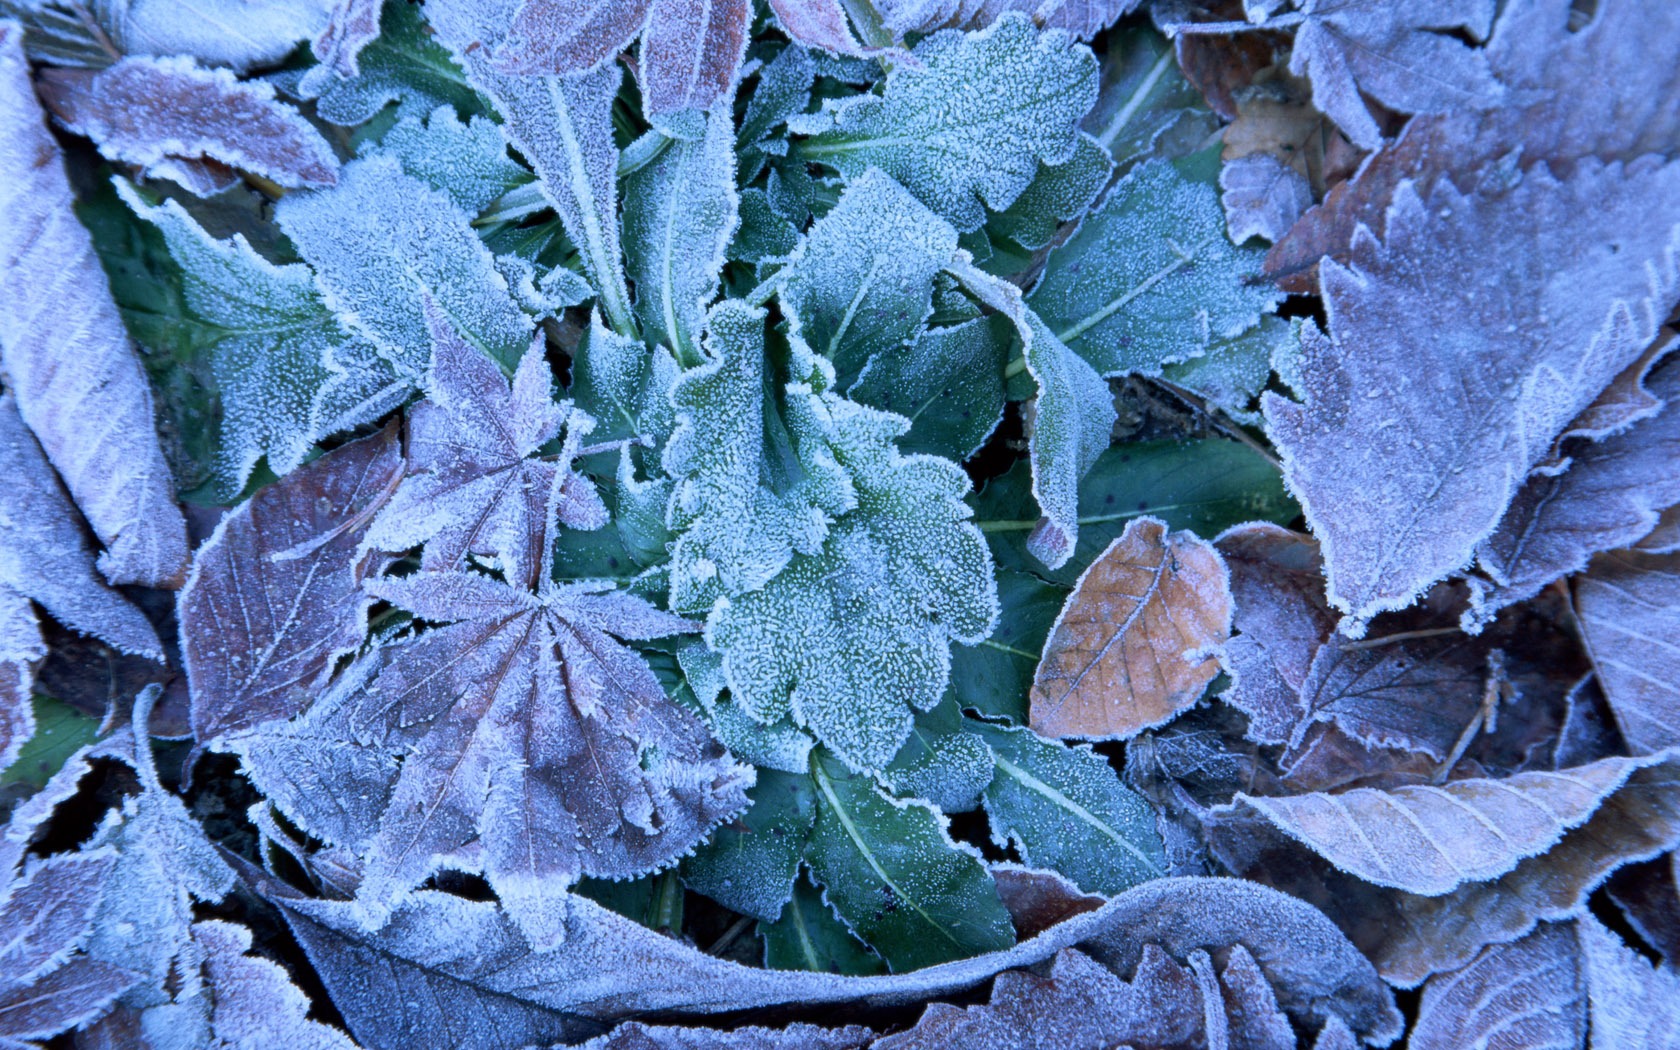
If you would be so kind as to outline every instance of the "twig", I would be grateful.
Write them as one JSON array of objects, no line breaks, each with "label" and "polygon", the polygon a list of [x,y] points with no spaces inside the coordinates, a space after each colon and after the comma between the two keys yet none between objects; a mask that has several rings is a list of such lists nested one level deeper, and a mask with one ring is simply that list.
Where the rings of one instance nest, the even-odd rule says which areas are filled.
[{"label": "twig", "polygon": [[1399,642],[1449,635],[1462,632],[1459,626],[1441,627],[1401,632],[1380,637],[1341,643],[1340,648],[1344,650],[1364,650]]}]

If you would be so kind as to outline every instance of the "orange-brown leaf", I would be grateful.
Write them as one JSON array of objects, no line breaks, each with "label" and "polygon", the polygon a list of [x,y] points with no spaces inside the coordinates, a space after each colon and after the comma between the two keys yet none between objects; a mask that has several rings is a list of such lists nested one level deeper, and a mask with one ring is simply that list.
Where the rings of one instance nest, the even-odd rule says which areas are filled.
[{"label": "orange-brown leaf", "polygon": [[1229,636],[1233,608],[1226,568],[1215,548],[1186,531],[1169,534],[1162,520],[1147,517],[1134,520],[1083,573],[1051,632],[1032,686],[1030,720],[1033,729],[1050,736],[1124,739],[1169,720],[1195,702],[1218,671],[1217,661],[1207,652]]}]

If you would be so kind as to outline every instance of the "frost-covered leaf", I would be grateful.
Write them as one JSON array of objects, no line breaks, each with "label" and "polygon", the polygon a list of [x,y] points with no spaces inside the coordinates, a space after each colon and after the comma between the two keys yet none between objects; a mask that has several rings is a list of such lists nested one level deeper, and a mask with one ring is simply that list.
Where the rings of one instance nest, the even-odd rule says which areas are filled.
[{"label": "frost-covered leaf", "polygon": [[1670,968],[1655,968],[1588,913],[1575,923],[1588,993],[1592,1047],[1621,1047],[1660,1046],[1680,1040],[1680,975]]},{"label": "frost-covered leaf", "polygon": [[1253,450],[1235,442],[1215,438],[1181,442],[1156,441],[1121,444],[1104,451],[1080,483],[1078,511],[1079,540],[1068,562],[1050,572],[1029,554],[1025,541],[1035,527],[1027,467],[1023,465],[992,481],[973,499],[977,524],[987,536],[1000,567],[1033,572],[1068,588],[1133,519],[1148,515],[1157,516],[1175,530],[1187,529],[1209,539],[1234,524],[1258,520],[1288,522],[1299,513],[1282,486],[1278,470]]},{"label": "frost-covered leaf", "polygon": [[0,984],[9,993],[33,979],[65,963],[86,936],[115,861],[109,850],[54,857],[36,864],[20,877],[8,868],[0,895]]},{"label": "frost-covered leaf", "polygon": [[[150,385],[120,318],[88,234],[72,213],[73,196],[62,156],[36,100],[22,46],[22,27],[14,23],[0,25],[0,218],[0,282],[9,290],[0,304],[0,357],[19,410],[105,548],[98,566],[112,583],[178,584],[187,561],[186,525],[174,502],[173,481],[157,442]],[[47,318],[75,318],[71,327]]]},{"label": "frost-covered leaf", "polygon": [[[327,59],[304,74],[298,85],[298,95],[316,99],[316,113],[327,122],[348,127],[363,123],[392,101],[397,101],[399,112],[416,117],[448,103],[465,114],[479,108],[481,101],[445,48],[432,38],[419,7],[400,0],[385,0],[379,18],[379,35],[357,52],[355,74],[344,79]],[[361,7],[368,0],[341,0],[327,31],[331,30],[340,9]]]},{"label": "frost-covered leaf", "polygon": [[1138,6],[1138,0],[1056,0],[1047,4],[1042,0],[882,0],[877,6],[887,25],[897,34],[924,33],[948,27],[974,29],[989,25],[1006,12],[1018,12],[1032,16],[1036,23],[1046,28],[1063,29],[1082,39],[1090,39]]},{"label": "frost-covered leaf", "polygon": [[733,822],[722,826],[684,862],[683,876],[689,887],[736,911],[770,923],[778,919],[794,891],[794,883],[815,816],[812,782],[808,776],[760,768],[755,785],[747,792],[750,808]]},{"label": "frost-covered leaf", "polygon": [[[1576,611],[1583,636],[1624,741],[1635,754],[1648,754],[1680,744],[1680,688],[1677,684],[1675,654],[1680,648],[1680,555],[1620,551],[1598,556],[1575,582]],[[1672,470],[1671,461],[1659,470]]]},{"label": "frost-covered leaf", "polygon": [[1469,3],[1438,0],[1399,7],[1370,0],[1303,0],[1290,63],[1291,72],[1312,79],[1314,104],[1336,122],[1358,147],[1374,150],[1382,141],[1381,130],[1361,97],[1364,93],[1390,109],[1407,113],[1431,113],[1492,108],[1503,100],[1503,93],[1490,68],[1486,54],[1453,34],[1456,29],[1478,41],[1487,39],[1497,6],[1494,0],[1473,0]]},{"label": "frost-covered leaf", "polygon": [[[607,513],[591,483],[573,472],[570,463],[531,458],[538,448],[557,437],[569,411],[552,400],[550,371],[540,343],[526,351],[510,383],[491,360],[463,340],[443,314],[428,299],[425,309],[434,345],[426,401],[409,411],[404,478],[368,528],[364,546],[396,553],[424,543],[423,568],[442,571],[462,567],[469,555],[486,556],[516,586],[534,581],[548,535],[547,516],[553,511],[569,528],[596,529],[607,523]],[[567,441],[575,449],[581,417],[573,417]]]},{"label": "frost-covered leaf", "polygon": [[409,392],[410,382],[396,374],[371,343],[346,331],[326,305],[309,269],[300,264],[275,265],[260,255],[239,234],[226,241],[213,238],[175,201],[149,205],[127,182],[117,181],[117,191],[134,213],[157,228],[180,272],[181,293],[190,316],[169,327],[167,334],[208,358],[208,371],[219,392],[219,432],[213,469],[220,494],[229,499],[242,490],[260,457],[281,476],[298,467],[316,442],[336,432],[371,421],[394,407]]},{"label": "frost-covered leaf", "polygon": [[1282,296],[1258,277],[1262,255],[1258,249],[1236,247],[1228,236],[1216,187],[1188,176],[1171,163],[1155,160],[1140,165],[1114,186],[1100,206],[1085,219],[1072,237],[1050,253],[1042,278],[1026,300],[1061,341],[1085,358],[1103,375],[1158,374],[1163,365],[1200,356],[1214,339],[1229,339],[1256,325]]},{"label": "frost-covered leaf", "polygon": [[948,698],[915,719],[909,738],[889,766],[880,775],[885,786],[899,797],[924,800],[947,814],[972,811],[980,806],[982,792],[992,783],[995,771],[992,751],[963,716],[957,703],[952,701]]},{"label": "frost-covered leaf", "polygon": [[[474,86],[491,98],[503,119],[503,134],[538,174],[544,194],[557,211],[569,237],[579,246],[585,267],[611,325],[617,331],[630,332],[633,321],[630,300],[625,281],[618,219],[617,169],[620,155],[613,139],[611,110],[622,80],[620,69],[611,63],[585,75],[569,77],[508,75],[497,69],[488,52],[507,30],[515,0],[448,0],[428,6],[426,17],[465,68]],[[609,16],[637,8],[639,4],[600,5]],[[582,0],[557,0],[556,8],[580,4]],[[533,0],[533,11],[550,6],[546,0]]]},{"label": "frost-covered leaf", "polygon": [[825,900],[823,894],[804,877],[793,885],[791,896],[775,922],[759,924],[758,931],[764,942],[764,965],[777,970],[796,970],[852,976],[866,976],[885,973],[887,964],[852,933]]},{"label": "frost-covered leaf", "polygon": [[1259,425],[1263,418],[1259,408],[1260,397],[1275,370],[1281,375],[1299,355],[1301,321],[1268,315],[1261,318],[1260,324],[1232,339],[1212,341],[1203,356],[1163,367],[1162,379],[1206,400],[1208,404],[1244,425]]},{"label": "frost-covered leaf", "polygon": [[1027,249],[1038,249],[1048,244],[1063,223],[1081,217],[1108,182],[1114,166],[1106,149],[1088,134],[1082,133],[1076,150],[1069,160],[1054,166],[1041,165],[1038,174],[1011,206],[991,218],[986,227],[989,236],[1006,238]]},{"label": "frost-covered leaf", "polygon": [[[252,944],[251,930],[228,922],[213,920],[195,923],[191,929],[192,942],[202,955],[194,975],[203,985],[170,1020],[180,1026],[183,1013],[200,1014],[208,1047],[233,1049],[266,1045],[280,1045],[301,1050],[353,1050],[354,1044],[340,1031],[307,1018],[310,1003],[282,967],[266,959],[248,954]],[[143,1020],[142,1026],[157,1031]]]},{"label": "frost-covered leaf", "polygon": [[919,69],[903,63],[888,76],[885,93],[827,102],[820,113],[791,121],[792,130],[811,137],[795,146],[795,156],[835,168],[849,179],[877,166],[963,232],[980,228],[987,211],[1007,209],[1031,183],[1039,162],[1056,165],[1071,159],[1079,144],[1077,125],[1096,98],[1096,64],[1090,53],[1059,32],[1039,33],[1026,17],[1011,13],[980,33],[941,32],[924,39],[912,52]]},{"label": "frost-covered leaf", "polygon": [[613,638],[658,638],[691,629],[691,624],[623,593],[592,586],[543,584],[536,596],[474,573],[426,571],[367,585],[372,593],[428,621],[448,623],[397,649],[355,703],[353,722],[412,741],[369,854],[357,901],[374,916],[382,916],[411,888],[445,865],[483,870],[535,944],[557,944],[570,906],[564,889],[582,875],[622,879],[664,866],[688,851],[718,822],[743,808],[752,773],[730,760],[697,719],[673,705],[642,658]]},{"label": "frost-covered leaf", "polygon": [[439,106],[422,121],[419,116],[405,117],[387,131],[376,145],[364,145],[361,152],[396,156],[405,172],[447,195],[468,215],[477,216],[501,196],[531,181],[531,173],[508,157],[506,141],[497,125],[486,117],[474,116],[464,124],[451,106]]},{"label": "frost-covered leaf", "polygon": [[279,63],[301,41],[315,37],[327,24],[334,0],[130,0],[126,3],[95,5],[111,14],[104,22],[114,44],[126,54],[191,56],[206,64],[228,66],[238,72]]},{"label": "frost-covered leaf", "polygon": [[137,166],[144,177],[171,179],[200,196],[211,196],[236,182],[235,171],[249,172],[286,188],[328,186],[336,180],[338,163],[328,142],[295,110],[276,99],[273,87],[260,81],[242,82],[225,69],[206,69],[185,58],[129,57],[99,72],[48,70],[39,85],[48,107],[73,132],[90,137],[108,160]]},{"label": "frost-covered leaf", "polygon": [[1654,764],[1652,760],[1608,758],[1583,767],[1555,772],[1530,771],[1502,779],[1477,778],[1452,781],[1440,787],[1421,785],[1385,790],[1358,788],[1337,794],[1317,793],[1279,797],[1239,795],[1235,804],[1254,808],[1283,831],[1344,870],[1368,882],[1426,896],[1441,896],[1465,883],[1493,880],[1556,845],[1568,831],[1587,822],[1607,799],[1621,789],[1635,771]]},{"label": "frost-covered leaf", "polygon": [[374,505],[398,483],[402,464],[395,426],[343,447],[265,488],[225,517],[196,553],[190,578],[179,599],[183,659],[191,686],[193,733],[202,746],[224,733],[271,719],[290,717],[307,706],[337,657],[362,643],[368,599],[358,589],[357,564],[361,529]]},{"label": "frost-covered leaf", "polygon": [[1444,179],[1431,189],[1402,188],[1390,212],[1384,242],[1362,233],[1348,267],[1332,262],[1320,268],[1331,336],[1305,328],[1301,364],[1304,405],[1268,392],[1264,405],[1271,434],[1284,457],[1286,478],[1324,546],[1330,601],[1351,616],[1354,632],[1376,612],[1408,606],[1427,585],[1468,563],[1476,545],[1493,531],[1525,474],[1548,456],[1553,438],[1655,339],[1655,319],[1674,301],[1674,238],[1680,234],[1680,165],[1658,167],[1644,161],[1632,167],[1583,163],[1566,182],[1537,167],[1510,189],[1462,194]]},{"label": "frost-covered leaf", "polygon": [[341,80],[353,79],[361,73],[360,53],[380,36],[383,0],[335,0],[328,22],[311,43],[311,51],[317,60],[323,76],[329,74]]},{"label": "frost-covered leaf", "polygon": [[1085,890],[1114,895],[1165,872],[1166,863],[1155,828],[1154,815],[1145,800],[1121,784],[1117,773],[1104,758],[1084,746],[1072,747],[1040,738],[1030,730],[975,723],[975,731],[991,746],[997,771],[984,796],[997,844],[1014,844],[1026,864],[1055,869]]},{"label": "frost-covered leaf", "polygon": [[628,273],[636,292],[636,311],[645,340],[668,347],[681,362],[698,361],[698,344],[707,306],[716,295],[725,251],[738,222],[733,125],[728,107],[721,105],[705,116],[705,133],[694,141],[672,141],[656,159],[624,180],[624,237]]},{"label": "frost-covered leaf", "polygon": [[807,855],[813,876],[825,888],[825,897],[851,929],[897,972],[1007,948],[1015,936],[990,876],[977,856],[951,842],[938,811],[924,803],[899,801],[884,795],[868,777],[849,774],[837,763],[821,758],[814,760],[811,775],[816,784],[816,819]]},{"label": "frost-covered leaf", "polygon": [[769,0],[771,10],[784,30],[792,40],[808,48],[819,48],[841,55],[854,55],[862,53],[862,49],[852,32],[842,0]]},{"label": "frost-covered leaf", "polygon": [[1050,634],[1032,687],[1031,718],[1033,728],[1049,736],[1123,740],[1172,718],[1195,702],[1219,670],[1211,651],[1229,636],[1233,608],[1224,564],[1214,547],[1186,532],[1171,533],[1159,518],[1136,518],[1080,578]]},{"label": "frost-covered leaf", "polygon": [[344,166],[338,185],[326,190],[288,194],[276,208],[275,219],[313,268],[324,298],[342,322],[373,342],[405,378],[419,379],[429,359],[431,342],[422,304],[429,295],[473,345],[507,365],[517,360],[529,341],[530,323],[512,296],[491,255],[470,227],[469,218],[450,198],[404,172],[396,157],[369,157]]},{"label": "frost-covered leaf", "polygon": [[1219,183],[1228,232],[1232,241],[1240,245],[1256,236],[1270,243],[1279,240],[1294,224],[1313,201],[1311,187],[1305,176],[1270,153],[1256,152],[1227,161],[1220,168]]},{"label": "frost-covered leaf", "polygon": [[596,425],[590,436],[599,442],[642,436],[657,445],[663,442],[676,424],[670,395],[681,369],[670,352],[663,347],[648,348],[644,343],[613,333],[602,324],[598,312],[593,314],[572,364],[573,379],[570,393],[577,407],[588,413]]},{"label": "frost-covered leaf", "polygon": [[1024,724],[1027,720],[1031,683],[1049,631],[1065,600],[1066,590],[1046,583],[1031,574],[1001,569],[995,574],[1001,611],[997,627],[989,637],[974,646],[958,648],[953,652],[950,692],[959,706]]},{"label": "frost-covered leaf", "polygon": [[653,0],[631,0],[622,4],[593,0],[520,0],[497,62],[508,71],[527,74],[546,73],[579,73],[599,66],[629,46],[645,27]]},{"label": "frost-covered leaf", "polygon": [[1568,1050],[1582,1046],[1585,1035],[1585,989],[1575,934],[1568,924],[1545,924],[1520,940],[1487,948],[1463,969],[1432,978],[1424,987],[1417,1018],[1408,1042],[1408,1050],[1493,1050],[1504,1047],[1554,1048]]},{"label": "frost-covered leaf", "polygon": [[957,249],[957,231],[887,175],[873,168],[856,177],[847,187],[836,207],[814,225],[776,279],[791,331],[834,364],[840,390],[848,388],[869,360],[916,337],[933,311],[932,296],[935,276],[952,261]]},{"label": "frost-covered leaf", "polygon": [[[7,479],[0,496],[0,593],[6,610],[0,648],[13,676],[47,653],[27,601],[33,599],[63,625],[98,638],[121,651],[163,661],[163,648],[146,617],[96,573],[93,555],[75,511],[32,434],[24,426],[10,393],[0,397],[0,477]],[[7,766],[26,733],[0,743],[0,768]],[[30,675],[25,674],[14,697],[27,718]],[[7,678],[8,694],[17,679]]]},{"label": "frost-covered leaf", "polygon": [[975,318],[955,326],[925,329],[911,343],[880,351],[864,366],[848,393],[854,400],[909,418],[911,428],[899,444],[905,453],[927,453],[962,462],[983,446],[1002,419],[1006,398],[1005,372],[1012,349],[1010,327],[1002,317]]},{"label": "frost-covered leaf", "polygon": [[24,748],[35,735],[38,723],[33,704],[34,669],[37,662],[47,654],[33,607],[27,597],[7,589],[0,589],[0,771],[8,780],[12,778],[14,764],[21,760]]},{"label": "frost-covered leaf", "polygon": [[1173,45],[1150,28],[1119,29],[1109,35],[1102,63],[1099,97],[1083,122],[1083,127],[1123,167],[1149,156],[1173,157],[1203,143],[1218,124],[1201,93],[1183,74]]},{"label": "frost-covered leaf", "polygon": [[728,1031],[698,1027],[647,1026],[639,1022],[631,1022],[617,1028],[611,1033],[580,1045],[576,1050],[860,1050],[872,1044],[873,1032],[856,1024],[833,1030],[799,1022],[780,1029],[752,1026]]}]

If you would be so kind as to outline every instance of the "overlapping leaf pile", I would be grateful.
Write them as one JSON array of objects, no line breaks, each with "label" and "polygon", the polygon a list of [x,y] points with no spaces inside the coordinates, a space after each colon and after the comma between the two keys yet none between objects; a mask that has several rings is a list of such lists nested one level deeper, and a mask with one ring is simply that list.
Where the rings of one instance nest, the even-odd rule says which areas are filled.
[{"label": "overlapping leaf pile", "polygon": [[1680,1035],[1680,358],[1672,328],[1680,291],[1680,9],[1621,0],[1394,5],[1358,0],[1104,2],[405,0],[248,4],[206,0],[0,0],[0,699],[0,1046],[114,1047],[1356,1048],[1670,1046]]}]

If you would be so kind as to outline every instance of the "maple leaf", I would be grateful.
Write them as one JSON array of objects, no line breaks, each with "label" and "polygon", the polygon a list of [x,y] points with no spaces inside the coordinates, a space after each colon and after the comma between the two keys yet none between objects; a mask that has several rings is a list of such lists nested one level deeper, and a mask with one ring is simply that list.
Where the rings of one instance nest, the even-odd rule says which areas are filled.
[{"label": "maple leaf", "polygon": [[1195,702],[1218,671],[1211,650],[1229,636],[1231,601],[1226,569],[1215,548],[1187,532],[1169,533],[1159,518],[1136,518],[1081,577],[1051,631],[1033,684],[1031,726],[1048,736],[1125,739],[1170,719]]},{"label": "maple leaf", "polygon": [[745,52],[753,8],[747,0],[720,0],[716,3],[691,0],[629,0],[604,4],[596,0],[522,0],[494,60],[504,71],[521,74],[578,74],[599,66],[627,47],[638,36],[642,37],[641,66],[647,110],[652,115],[707,108],[730,92]]},{"label": "maple leaf", "polygon": [[186,58],[130,57],[98,72],[46,70],[38,86],[46,105],[73,132],[90,137],[109,160],[137,165],[145,177],[168,177],[202,198],[230,188],[237,180],[236,171],[246,171],[288,188],[330,185],[337,179],[338,162],[326,140],[295,110],[275,99],[273,88],[264,82],[241,82],[225,69],[205,69]]},{"label": "maple leaf", "polygon": [[[1494,530],[1523,477],[1549,454],[1552,441],[1655,337],[1655,319],[1670,306],[1680,277],[1673,266],[1680,229],[1680,166],[1581,164],[1566,182],[1537,167],[1509,189],[1462,194],[1444,179],[1431,188],[1404,188],[1396,198],[1382,242],[1367,231],[1356,242],[1350,268],[1331,261],[1320,269],[1331,337],[1303,328],[1303,404],[1268,391],[1263,399],[1269,430],[1284,459],[1285,477],[1324,546],[1330,601],[1350,616],[1344,629],[1357,636],[1371,615],[1408,606],[1430,584],[1467,564],[1476,545]],[[1584,240],[1600,246],[1590,254],[1567,248]],[[1572,294],[1561,300],[1549,291],[1566,285]]]},{"label": "maple leaf", "polygon": [[[0,307],[0,357],[18,408],[106,549],[98,564],[111,583],[179,584],[187,560],[186,524],[174,502],[173,482],[154,429],[152,392],[140,362],[122,324],[88,234],[72,213],[73,196],[60,150],[45,126],[23,53],[21,26],[0,24],[0,172],[5,172],[0,198],[0,278],[9,291]],[[74,329],[45,321],[46,312],[77,319]]]},{"label": "maple leaf", "polygon": [[[534,581],[548,533],[546,522],[552,498],[560,521],[570,528],[595,529],[607,523],[607,512],[590,482],[573,472],[569,461],[590,421],[552,400],[549,370],[539,338],[524,355],[510,383],[489,358],[468,344],[429,297],[424,307],[434,346],[426,400],[409,411],[405,477],[369,527],[365,544],[376,549],[399,551],[425,543],[423,567],[432,570],[455,569],[474,553],[494,559],[510,582],[524,586]],[[567,445],[558,463],[532,457],[540,447],[557,437],[569,418]]]},{"label": "maple leaf", "polygon": [[543,582],[536,594],[470,573],[424,571],[412,576],[370,582],[370,592],[429,621],[446,624],[397,649],[353,703],[358,724],[385,725],[411,742],[368,857],[359,899],[377,915],[446,862],[464,863],[466,846],[482,844],[484,872],[536,944],[553,945],[563,935],[567,886],[583,875],[623,878],[663,866],[689,850],[719,821],[742,809],[751,771],[731,761],[695,717],[672,705],[644,660],[612,637],[637,640],[668,636],[696,626],[622,592]]}]

